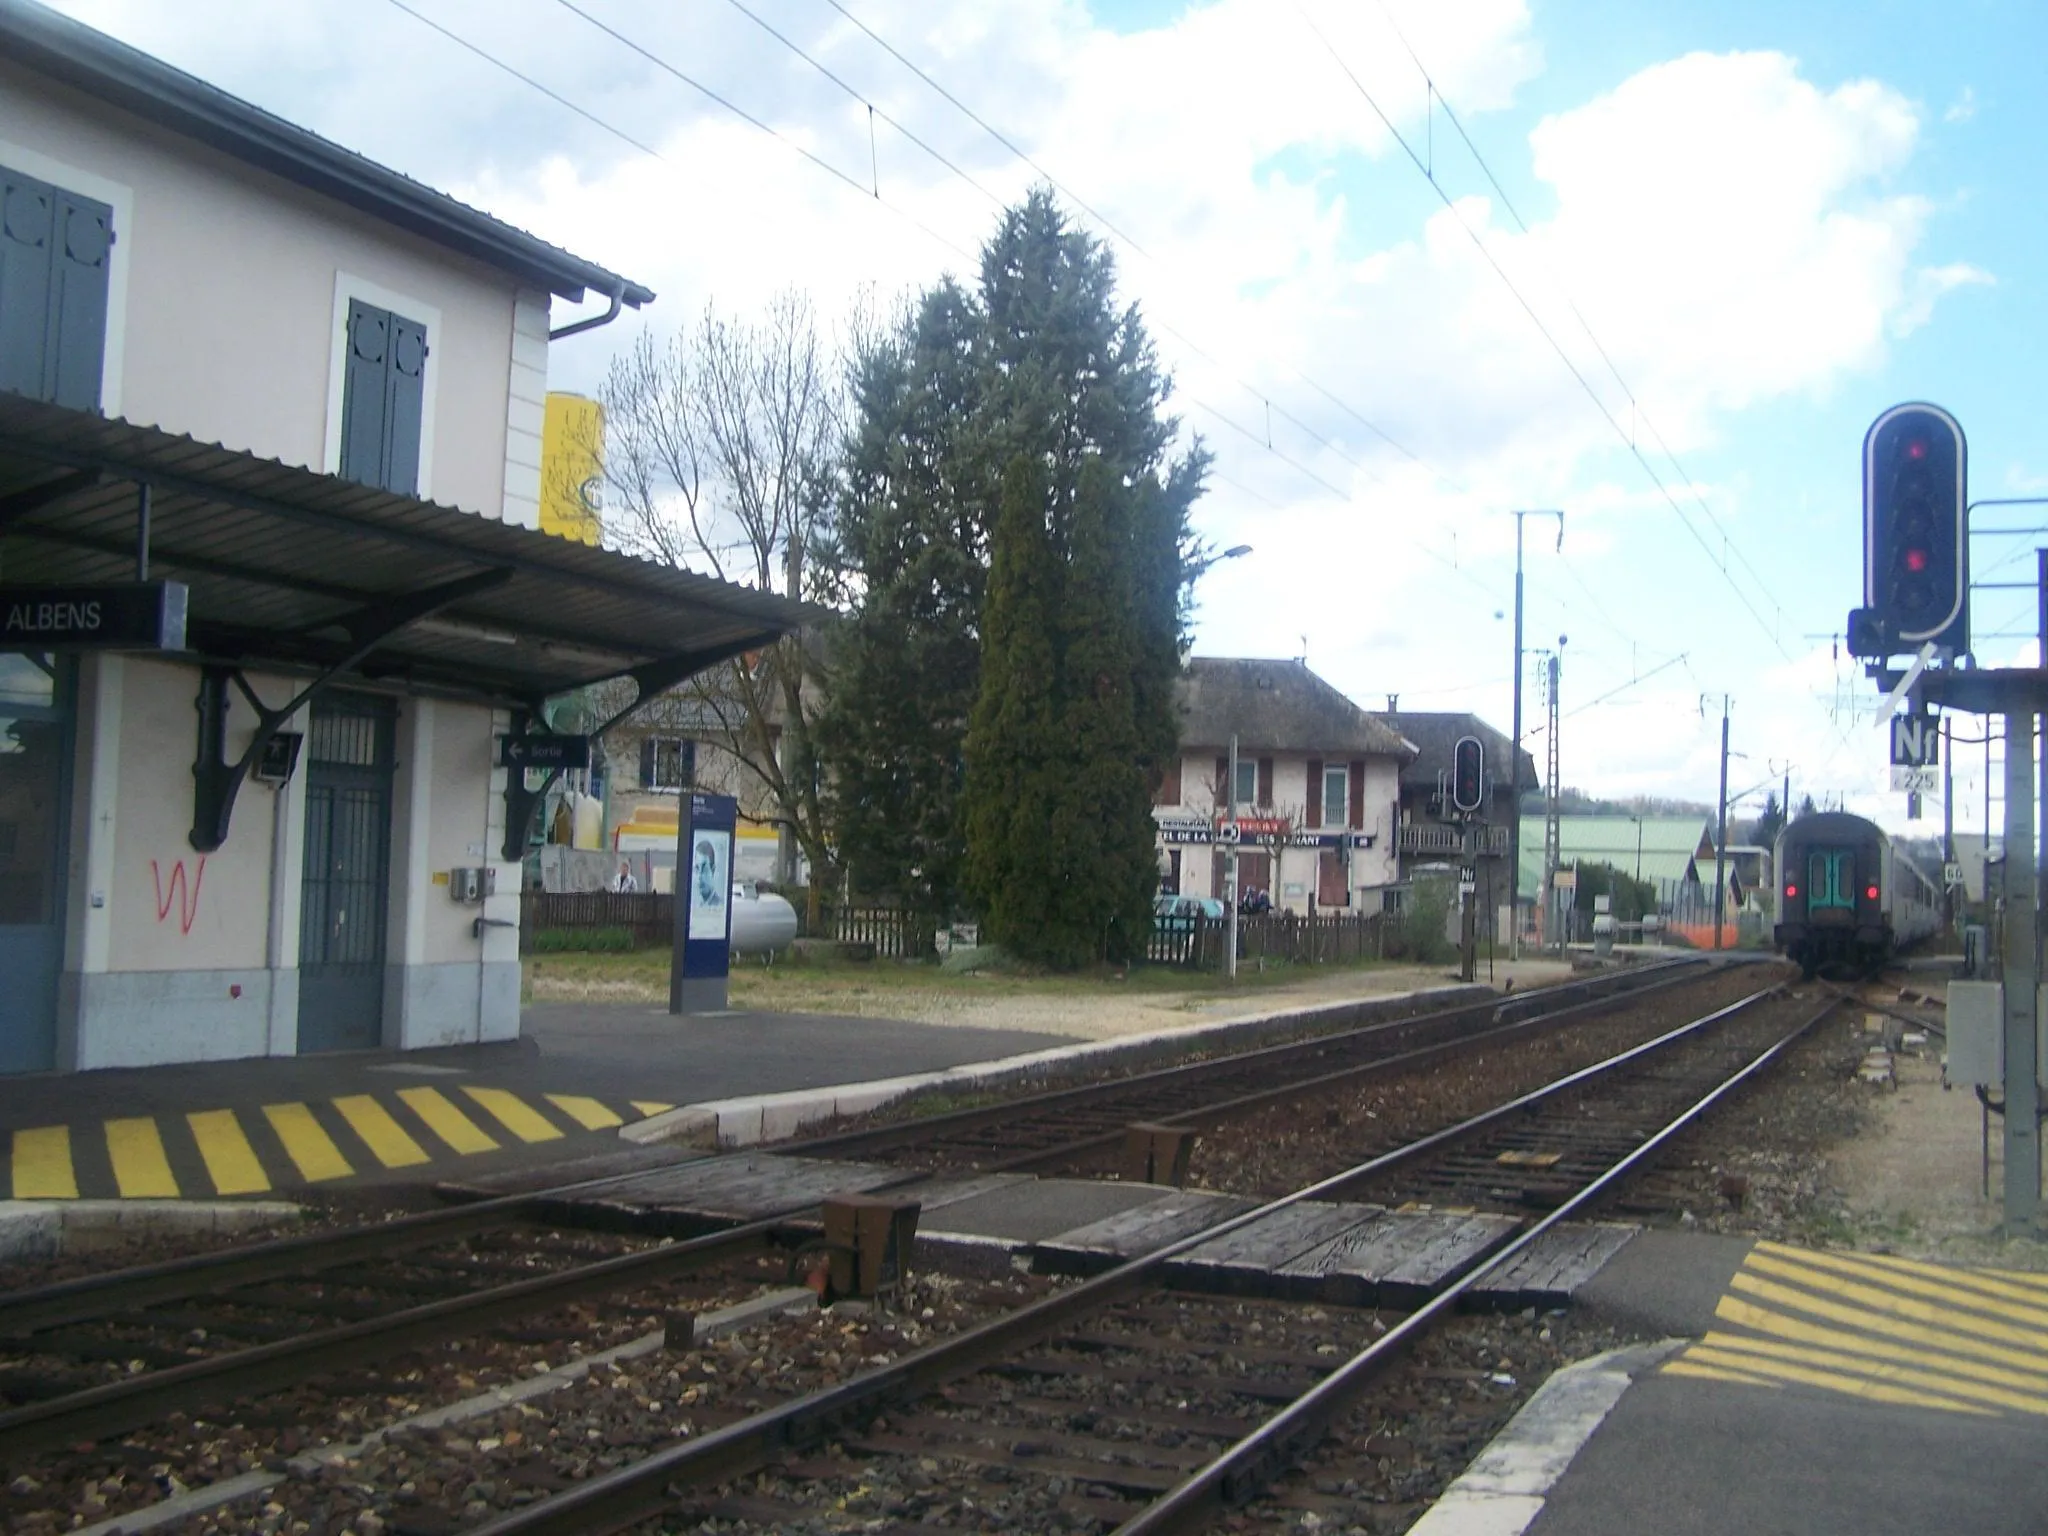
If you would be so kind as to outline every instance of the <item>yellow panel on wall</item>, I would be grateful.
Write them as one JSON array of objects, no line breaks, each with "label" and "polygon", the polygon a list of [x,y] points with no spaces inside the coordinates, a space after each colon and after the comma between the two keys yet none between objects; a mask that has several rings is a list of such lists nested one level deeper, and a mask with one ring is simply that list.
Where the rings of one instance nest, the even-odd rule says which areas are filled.
[{"label": "yellow panel on wall", "polygon": [[546,397],[543,430],[543,456],[540,518],[542,531],[593,545],[600,542],[602,490],[600,455],[603,447],[605,425],[603,407],[595,400],[565,392],[550,392]]}]

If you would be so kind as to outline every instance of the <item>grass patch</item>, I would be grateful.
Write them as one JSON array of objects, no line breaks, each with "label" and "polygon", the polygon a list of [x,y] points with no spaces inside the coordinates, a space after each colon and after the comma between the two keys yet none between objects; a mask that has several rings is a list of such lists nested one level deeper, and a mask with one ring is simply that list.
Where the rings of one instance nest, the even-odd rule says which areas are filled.
[{"label": "grass patch", "polygon": [[[1078,1000],[1136,995],[1198,999],[1278,988],[1310,978],[1383,969],[1398,962],[1311,966],[1272,960],[1244,962],[1234,983],[1223,975],[1168,966],[1096,967],[1073,973],[1050,973],[1009,962],[965,973],[945,971],[937,962],[889,960],[853,961],[813,954],[778,956],[771,962],[755,956],[734,959],[728,992],[735,1007],[777,1011],[832,1011],[836,1003],[882,1003],[889,998],[1072,998]],[[665,947],[614,952],[545,948],[537,943],[524,968],[528,996],[629,1000],[664,999],[668,994],[670,951]]]}]

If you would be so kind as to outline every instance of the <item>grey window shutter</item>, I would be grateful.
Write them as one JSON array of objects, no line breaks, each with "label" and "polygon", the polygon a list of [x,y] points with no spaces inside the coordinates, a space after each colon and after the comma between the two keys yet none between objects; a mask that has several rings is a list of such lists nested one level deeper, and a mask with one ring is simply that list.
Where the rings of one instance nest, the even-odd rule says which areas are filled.
[{"label": "grey window shutter", "polygon": [[0,167],[0,388],[82,410],[99,409],[107,320],[110,255],[114,237],[111,208]]},{"label": "grey window shutter", "polygon": [[0,389],[36,397],[42,397],[50,303],[51,263],[56,201],[53,188],[14,173],[0,169]]},{"label": "grey window shutter", "polygon": [[391,316],[386,311],[351,300],[347,320],[341,455],[338,472],[342,478],[382,488],[386,461],[386,413],[384,407],[390,345]]},{"label": "grey window shutter", "polygon": [[93,412],[99,409],[108,312],[109,264],[114,235],[110,207],[63,191],[56,195],[56,237],[52,252],[51,334],[46,357],[47,398],[60,405]]},{"label": "grey window shutter", "polygon": [[407,495],[418,493],[427,346],[425,326],[354,299],[348,310],[341,455],[338,470],[341,477]]},{"label": "grey window shutter", "polygon": [[386,390],[386,488],[405,495],[417,495],[422,437],[424,363],[427,355],[426,327],[393,314],[391,318],[391,361]]}]

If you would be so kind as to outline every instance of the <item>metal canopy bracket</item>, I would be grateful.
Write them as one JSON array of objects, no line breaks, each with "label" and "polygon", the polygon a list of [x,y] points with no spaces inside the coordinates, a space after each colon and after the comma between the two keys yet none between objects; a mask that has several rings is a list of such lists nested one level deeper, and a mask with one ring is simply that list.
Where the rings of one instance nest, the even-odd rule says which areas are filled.
[{"label": "metal canopy bracket", "polygon": [[[212,853],[225,843],[239,789],[268,746],[292,716],[395,633],[451,604],[506,584],[513,574],[507,569],[490,569],[348,613],[319,627],[343,629],[352,645],[348,654],[327,668],[282,706],[273,709],[258,699],[240,669],[216,665],[203,666],[197,700],[198,742],[194,767],[194,820],[187,839],[197,852]],[[226,757],[227,687],[231,680],[258,717],[258,725],[244,753],[231,764]]]},{"label": "metal canopy bracket", "polygon": [[[710,667],[759,648],[779,638],[779,632],[754,635],[716,647],[651,660],[620,675],[633,679],[637,688],[635,699],[589,733],[599,739],[662,693]],[[534,814],[560,776],[560,769],[549,770],[536,789],[526,789],[526,770],[513,766],[506,769],[505,798],[505,835],[500,857],[509,864],[523,860],[531,835]],[[510,740],[527,735],[542,714],[538,705],[514,715]]]}]

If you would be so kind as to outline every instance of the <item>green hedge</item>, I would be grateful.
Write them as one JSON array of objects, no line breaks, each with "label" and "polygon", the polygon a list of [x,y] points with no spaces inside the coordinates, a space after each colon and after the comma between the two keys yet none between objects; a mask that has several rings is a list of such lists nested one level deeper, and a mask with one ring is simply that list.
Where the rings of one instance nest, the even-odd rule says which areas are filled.
[{"label": "green hedge", "polygon": [[531,950],[536,953],[590,952],[627,952],[635,948],[633,931],[627,926],[578,929],[539,929],[532,935]]}]

